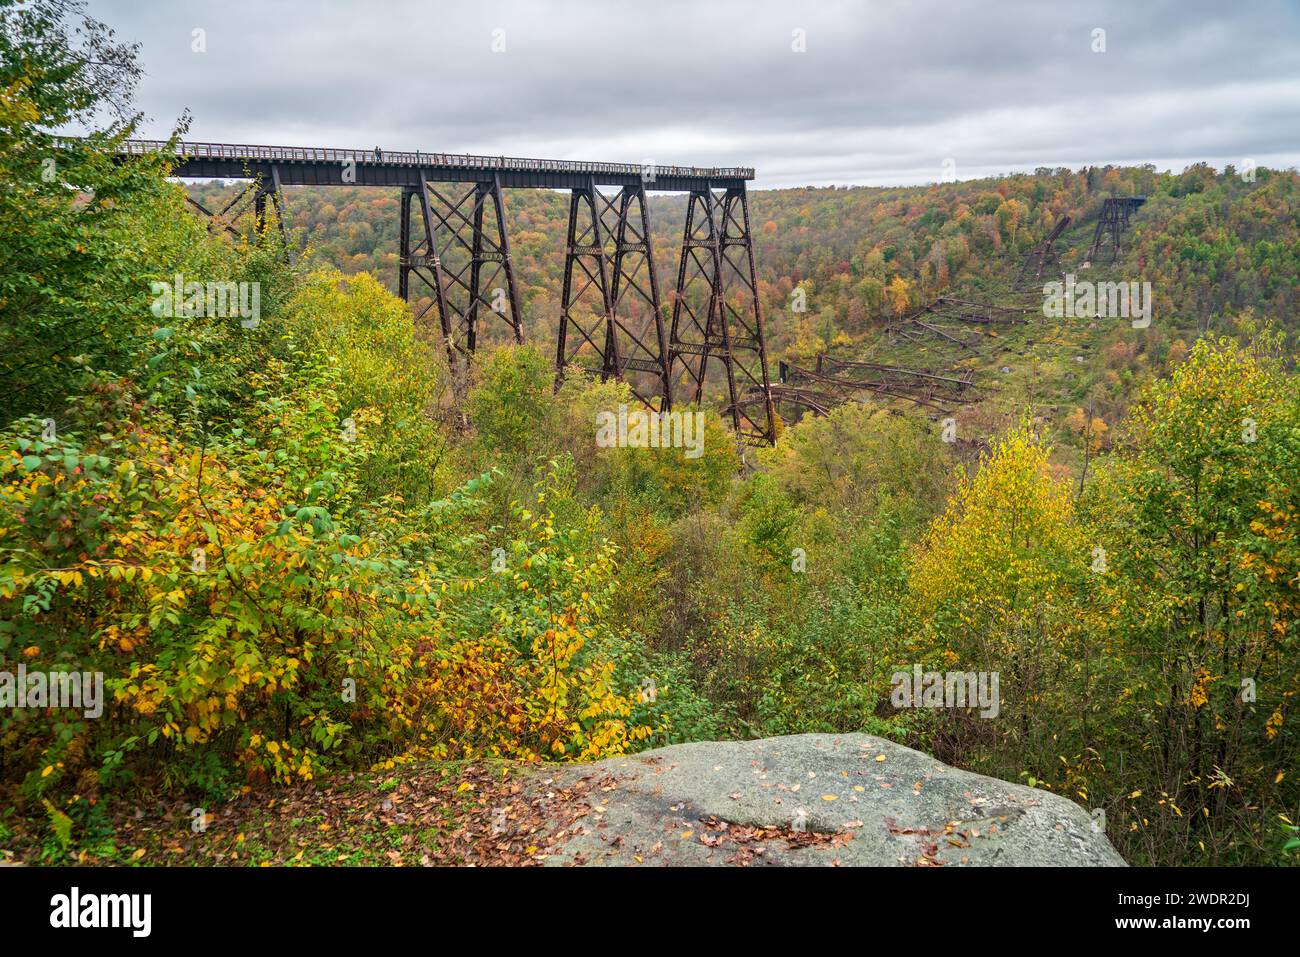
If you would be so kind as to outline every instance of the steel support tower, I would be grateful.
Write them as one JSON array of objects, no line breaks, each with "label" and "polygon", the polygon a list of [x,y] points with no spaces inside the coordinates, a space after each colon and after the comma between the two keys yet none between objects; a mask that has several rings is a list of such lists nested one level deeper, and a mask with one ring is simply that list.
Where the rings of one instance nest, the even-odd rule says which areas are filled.
[{"label": "steel support tower", "polygon": [[[459,398],[488,321],[517,343],[524,339],[522,306],[511,256],[504,200],[506,188],[567,189],[570,202],[555,368],[557,386],[578,367],[601,378],[625,380],[637,398],[651,408],[670,409],[675,403],[704,401],[710,383],[719,386],[723,412],[739,438],[752,443],[773,443],[775,426],[746,189],[753,168],[703,168],[435,153],[127,140],[119,158],[159,152],[173,155],[172,176],[252,181],[218,214],[194,204],[230,233],[249,198],[259,235],[266,229],[268,199],[276,207],[283,230],[283,186],[383,186],[400,188],[399,293],[409,301],[429,300],[416,314],[416,322],[435,312]],[[688,193],[688,206],[669,329],[652,247],[648,191]]]}]

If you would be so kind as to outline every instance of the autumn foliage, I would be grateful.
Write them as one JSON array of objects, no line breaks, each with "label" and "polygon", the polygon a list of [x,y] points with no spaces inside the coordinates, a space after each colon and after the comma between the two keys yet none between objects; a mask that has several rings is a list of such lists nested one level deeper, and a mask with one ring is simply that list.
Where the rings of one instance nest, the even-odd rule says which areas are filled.
[{"label": "autumn foliage", "polygon": [[[635,401],[624,383],[571,375],[557,391],[551,358],[534,346],[481,341],[467,381],[452,384],[439,334],[384,287],[396,260],[373,223],[395,219],[398,199],[349,189],[290,196],[286,218],[316,245],[284,247],[274,222],[259,236],[208,235],[157,155],[119,165],[106,154],[134,125],[116,121],[64,153],[49,130],[84,119],[101,95],[61,37],[40,37],[0,63],[0,231],[16,256],[0,288],[0,672],[100,672],[108,694],[100,717],[60,707],[0,708],[0,802],[50,831],[46,859],[69,860],[105,830],[105,808],[143,794],[193,801],[412,763],[586,761],[674,742],[812,732],[868,731],[925,749],[954,764],[1051,790],[1106,814],[1107,833],[1131,863],[1295,863],[1300,754],[1300,380],[1288,360],[1298,285],[1296,174],[1263,171],[1249,187],[1227,171],[1068,170],[905,190],[785,190],[754,200],[761,297],[774,354],[796,359],[854,346],[964,280],[980,288],[1065,213],[1082,214],[1110,190],[1150,196],[1129,247],[1151,266],[1170,323],[1097,331],[1096,349],[1067,363],[1052,351],[1072,329],[1025,324],[1024,352],[988,401],[961,412],[961,443],[946,442],[936,421],[871,399],[785,425],[773,449],[739,449],[715,403],[706,402],[703,450],[602,448],[594,442],[595,413]],[[539,191],[508,205],[515,259],[535,341],[552,342],[564,197]],[[891,707],[891,675],[914,667],[1000,674],[1001,714]],[[177,275],[260,284],[261,320],[153,314],[150,283]],[[1048,408],[995,408],[1049,366],[1065,387]],[[666,199],[659,242],[679,227],[683,204]],[[63,181],[41,179],[41,159],[63,156]],[[1232,313],[1221,337],[1202,318]],[[809,314],[783,311],[799,289]]]}]

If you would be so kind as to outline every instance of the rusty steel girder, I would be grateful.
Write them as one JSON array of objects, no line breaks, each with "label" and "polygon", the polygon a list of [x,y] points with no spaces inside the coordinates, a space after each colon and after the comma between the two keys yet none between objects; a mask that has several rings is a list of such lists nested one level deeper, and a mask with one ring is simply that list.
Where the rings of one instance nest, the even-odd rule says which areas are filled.
[{"label": "rusty steel girder", "polygon": [[868,394],[904,400],[936,411],[949,412],[952,406],[978,399],[973,376],[960,377],[860,361],[834,359],[823,354],[818,356],[815,369],[808,370],[782,362],[780,380],[783,385],[801,387],[814,387],[832,399],[832,404],[859,399]]},{"label": "rusty steel girder", "polygon": [[1013,287],[1020,287],[1032,267],[1034,282],[1041,281],[1045,267],[1058,262],[1058,257],[1054,244],[1071,221],[1070,215],[1061,215],[1047,237],[1028,252],[1013,283]]},{"label": "rusty steel girder", "polygon": [[[740,397],[737,404],[743,409],[751,410],[755,417],[770,405],[773,410],[774,417],[785,423],[794,423],[805,411],[820,417],[828,416],[834,407],[845,400],[842,396],[830,392],[781,384],[772,384],[766,389],[752,388]],[[724,417],[732,414],[731,406],[723,409]]]}]

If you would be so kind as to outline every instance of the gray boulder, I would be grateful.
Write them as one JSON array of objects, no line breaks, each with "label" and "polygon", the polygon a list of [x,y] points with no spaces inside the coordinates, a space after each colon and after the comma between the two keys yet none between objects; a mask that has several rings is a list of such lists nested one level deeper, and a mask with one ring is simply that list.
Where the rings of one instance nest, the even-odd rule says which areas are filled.
[{"label": "gray boulder", "polygon": [[546,843],[546,864],[653,865],[1125,866],[1087,811],[1061,796],[950,767],[920,752],[866,734],[807,734],[748,741],[706,742],[672,746],[596,763],[562,766],[534,785],[543,804],[558,793],[567,795],[562,827]]}]

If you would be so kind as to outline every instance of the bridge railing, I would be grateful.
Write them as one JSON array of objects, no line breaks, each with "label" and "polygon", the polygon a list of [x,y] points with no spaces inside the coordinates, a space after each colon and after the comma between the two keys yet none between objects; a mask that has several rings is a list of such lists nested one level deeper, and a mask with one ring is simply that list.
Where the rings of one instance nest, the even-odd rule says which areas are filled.
[{"label": "bridge railing", "polygon": [[[569,160],[552,160],[486,155],[376,150],[359,150],[313,147],[291,147],[193,142],[178,142],[172,150],[177,156],[199,159],[248,160],[279,162],[330,162],[379,163],[391,165],[430,166],[476,169],[494,169],[551,172],[603,173],[640,176],[649,172],[651,176],[730,179],[754,179],[754,169],[745,167],[703,168],[654,164],[593,163]],[[127,140],[122,145],[122,153],[136,155],[170,150],[167,141],[145,140]]]}]

